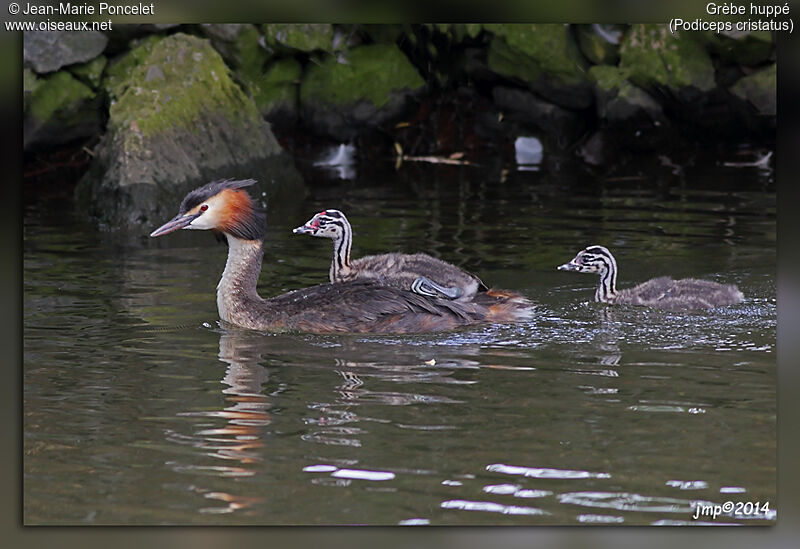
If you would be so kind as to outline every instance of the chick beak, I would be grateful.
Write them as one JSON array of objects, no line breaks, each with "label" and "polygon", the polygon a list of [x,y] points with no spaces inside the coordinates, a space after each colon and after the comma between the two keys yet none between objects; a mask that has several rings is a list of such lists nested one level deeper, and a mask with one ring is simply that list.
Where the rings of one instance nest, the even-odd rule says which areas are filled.
[{"label": "chick beak", "polygon": [[316,231],[316,229],[311,227],[310,226],[306,224],[293,229],[293,234],[314,234]]},{"label": "chick beak", "polygon": [[573,271],[578,270],[578,266],[573,260],[569,262],[561,265],[557,267],[558,270],[567,271]]},{"label": "chick beak", "polygon": [[319,230],[320,226],[320,222],[315,218],[307,222],[303,225],[293,229],[293,234],[307,234],[314,235]]}]

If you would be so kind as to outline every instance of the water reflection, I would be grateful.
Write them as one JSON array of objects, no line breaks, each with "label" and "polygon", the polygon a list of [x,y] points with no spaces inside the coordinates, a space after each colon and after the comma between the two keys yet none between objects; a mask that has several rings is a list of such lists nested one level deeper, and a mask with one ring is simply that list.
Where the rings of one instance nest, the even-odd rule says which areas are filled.
[{"label": "water reflection", "polygon": [[[361,447],[360,436],[370,432],[363,426],[372,423],[383,423],[388,421],[377,417],[360,417],[356,411],[360,406],[405,406],[421,404],[458,405],[463,401],[430,392],[416,392],[377,390],[372,387],[388,383],[414,386],[418,384],[472,385],[476,381],[454,378],[457,369],[469,369],[478,367],[474,362],[467,359],[447,359],[438,365],[435,359],[420,362],[404,363],[400,361],[385,363],[374,361],[357,361],[339,358],[335,358],[336,374],[341,375],[341,383],[335,387],[338,397],[330,402],[309,402],[308,408],[317,412],[318,416],[305,418],[305,423],[315,428],[301,437],[305,441],[328,445]],[[396,423],[398,428],[425,431],[453,429],[453,425],[441,424],[416,424]]]},{"label": "water reflection", "polygon": [[[174,443],[190,445],[203,451],[206,456],[225,462],[236,462],[229,465],[200,465],[172,463],[173,470],[192,473],[205,472],[218,476],[233,478],[248,477],[258,474],[260,469],[255,465],[263,460],[263,453],[259,450],[265,446],[265,429],[271,422],[269,397],[263,394],[263,389],[268,380],[268,371],[260,364],[261,354],[251,335],[244,331],[234,330],[220,332],[218,358],[228,366],[221,382],[226,387],[221,391],[228,405],[220,410],[195,410],[178,413],[181,417],[224,419],[225,426],[200,428],[190,435],[182,435],[172,430],[167,430],[167,440]],[[204,493],[204,497],[224,502],[224,507],[204,508],[199,512],[210,513],[225,513],[245,509],[264,500],[259,497],[249,497],[227,492],[210,491]]]}]

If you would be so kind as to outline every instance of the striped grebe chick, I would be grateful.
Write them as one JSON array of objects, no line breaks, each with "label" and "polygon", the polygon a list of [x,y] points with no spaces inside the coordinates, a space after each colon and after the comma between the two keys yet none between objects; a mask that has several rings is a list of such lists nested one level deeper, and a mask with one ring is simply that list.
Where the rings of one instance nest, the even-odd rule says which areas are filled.
[{"label": "striped grebe chick", "polygon": [[709,281],[690,278],[675,280],[667,276],[655,278],[631,288],[619,290],[616,288],[617,268],[616,261],[608,249],[602,246],[595,245],[588,247],[580,252],[569,262],[559,266],[558,270],[574,271],[585,273],[595,273],[600,275],[600,281],[595,294],[595,301],[612,304],[626,304],[647,306],[671,310],[685,310],[725,306],[734,304],[743,300],[743,295],[735,285],[727,285]]},{"label": "striped grebe chick", "polygon": [[293,291],[265,300],[257,294],[257,284],[262,264],[266,217],[264,212],[256,207],[244,187],[252,185],[254,180],[222,180],[209,183],[190,192],[183,200],[175,217],[151,233],[151,237],[163,236],[179,229],[211,230],[228,243],[228,257],[217,291],[217,306],[220,318],[229,323],[246,328],[264,331],[293,330],[318,333],[350,332],[357,333],[413,333],[449,330],[462,326],[484,323],[505,323],[531,318],[533,305],[526,298],[510,292],[496,291],[480,292],[472,301],[464,302],[424,297],[409,291],[381,285],[369,280],[357,280],[334,284],[324,284]]},{"label": "striped grebe chick", "polygon": [[333,257],[328,277],[332,283],[358,279],[370,279],[378,281],[382,284],[402,289],[409,289],[421,295],[463,301],[471,301],[478,292],[482,292],[488,289],[478,277],[455,266],[426,254],[420,253],[411,254],[393,253],[366,256],[352,261],[350,255],[352,244],[352,228],[344,213],[335,209],[327,209],[315,215],[303,225],[292,230],[296,234],[305,234],[317,237],[329,238],[333,240]]}]

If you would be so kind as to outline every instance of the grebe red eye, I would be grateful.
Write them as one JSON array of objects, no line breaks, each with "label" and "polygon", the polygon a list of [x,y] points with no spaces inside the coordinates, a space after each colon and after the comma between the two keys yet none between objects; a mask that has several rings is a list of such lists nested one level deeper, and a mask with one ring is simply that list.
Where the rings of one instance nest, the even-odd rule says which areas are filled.
[{"label": "grebe red eye", "polygon": [[201,213],[202,212],[204,212],[208,209],[208,205],[207,204],[203,204],[200,208]]}]

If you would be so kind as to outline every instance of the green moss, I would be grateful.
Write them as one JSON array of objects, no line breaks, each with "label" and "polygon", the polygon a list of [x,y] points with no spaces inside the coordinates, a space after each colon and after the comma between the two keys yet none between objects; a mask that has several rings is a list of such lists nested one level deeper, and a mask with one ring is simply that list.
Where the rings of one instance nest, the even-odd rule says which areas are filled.
[{"label": "green moss", "polygon": [[190,126],[217,112],[224,113],[225,118],[232,123],[259,117],[255,106],[234,83],[222,58],[205,40],[183,34],[175,34],[148,46],[148,52],[139,58],[138,64],[130,69],[128,80],[120,81],[117,89],[125,89],[110,109],[109,127],[112,131],[121,127],[130,128],[145,138]]},{"label": "green moss", "polygon": [[476,38],[483,29],[483,24],[466,24],[440,23],[428,25],[430,28],[438,30],[441,33],[449,37],[450,41],[461,42],[468,38]]},{"label": "green moss", "polygon": [[300,65],[294,58],[290,57],[274,62],[268,70],[257,79],[248,83],[255,102],[260,112],[267,113],[278,107],[284,106],[292,110],[296,107],[297,95],[297,89],[302,70]]},{"label": "green moss", "polygon": [[106,71],[106,77],[103,81],[103,87],[109,97],[112,101],[119,97],[124,92],[125,88],[130,82],[130,77],[133,70],[136,67],[149,55],[155,45],[165,38],[158,35],[150,35],[137,43],[120,59],[110,64]]},{"label": "green moss", "polygon": [[727,33],[717,33],[708,30],[704,35],[710,50],[728,62],[748,66],[759,65],[772,58],[775,46],[772,33],[765,31],[756,31],[744,33],[731,32]]},{"label": "green moss", "polygon": [[588,72],[588,76],[597,86],[603,90],[608,91],[622,88],[627,84],[629,85],[628,79],[629,73],[627,69],[606,65],[597,65],[590,68]]},{"label": "green moss", "polygon": [[620,51],[621,55],[620,66],[630,71],[630,80],[647,90],[656,87],[665,87],[676,91],[686,87],[693,87],[705,92],[715,87],[713,64],[702,44],[695,40],[690,33],[681,33],[671,34],[666,25],[660,24],[632,25],[622,44]]},{"label": "green moss", "polygon": [[313,101],[336,105],[351,105],[361,101],[367,101],[378,107],[383,106],[389,99],[391,93],[396,90],[405,89],[416,90],[424,85],[424,81],[403,53],[392,45],[375,44],[356,48],[348,52],[347,63],[339,63],[334,56],[328,56],[320,65],[312,65],[303,80],[301,87],[301,101]]},{"label": "green moss", "polygon": [[733,85],[730,90],[733,94],[747,101],[754,106],[759,114],[763,115],[772,116],[776,115],[776,96],[777,76],[776,65],[774,63],[766,68],[753,73],[742,78]]},{"label": "green moss", "polygon": [[86,100],[90,100],[95,96],[95,92],[72,76],[68,71],[63,70],[43,78],[34,87],[30,95],[29,108],[29,115],[41,122],[48,122],[58,113],[70,109]]},{"label": "green moss", "polygon": [[508,44],[501,38],[494,38],[489,46],[487,54],[487,65],[489,69],[495,73],[505,76],[519,79],[525,82],[535,82],[542,76],[543,72],[541,65],[525,56],[521,56],[507,45]]},{"label": "green moss", "polygon": [[101,55],[86,63],[72,66],[69,69],[75,76],[95,89],[99,87],[102,79],[103,73],[107,63],[107,58],[103,55]]},{"label": "green moss", "polygon": [[37,88],[41,85],[41,81],[32,70],[25,68],[23,70],[23,96],[24,110],[27,110],[31,95],[35,92]]},{"label": "green moss", "polygon": [[238,69],[243,73],[252,74],[260,74],[266,58],[268,57],[263,47],[258,43],[261,36],[257,28],[253,25],[242,25],[241,29],[237,35],[233,46],[230,60],[233,68]]},{"label": "green moss", "polygon": [[264,24],[263,29],[268,44],[309,52],[316,50],[333,51],[333,44],[334,30],[332,24]]},{"label": "green moss", "polygon": [[595,83],[596,89],[598,116],[606,119],[623,118],[639,109],[647,113],[655,120],[662,120],[663,112],[659,104],[643,90],[628,81],[629,73],[627,69],[614,66],[602,65],[595,65],[588,70],[589,78]]},{"label": "green moss", "polygon": [[516,24],[488,24],[483,27],[495,35],[490,47],[487,61],[491,69],[497,73],[520,78],[529,81],[535,80],[543,72],[555,77],[562,82],[570,84],[584,82],[586,65],[575,43],[570,36],[568,26],[561,24],[538,24],[534,25]]}]

